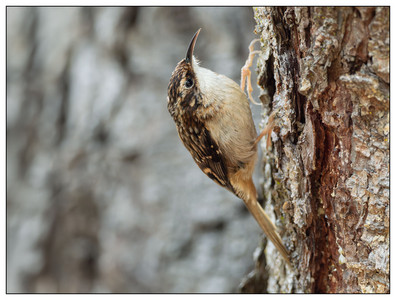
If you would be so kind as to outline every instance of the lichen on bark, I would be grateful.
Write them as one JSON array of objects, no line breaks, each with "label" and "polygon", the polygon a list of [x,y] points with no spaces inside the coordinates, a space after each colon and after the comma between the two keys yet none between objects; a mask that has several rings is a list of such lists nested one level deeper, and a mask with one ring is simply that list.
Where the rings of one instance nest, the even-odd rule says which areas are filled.
[{"label": "lichen on bark", "polygon": [[[285,243],[290,251],[294,266],[293,270],[286,268],[270,245],[265,250],[265,264],[256,263],[255,272],[260,273],[266,268],[268,275],[264,284],[267,292],[318,292],[353,293],[366,292],[389,293],[389,72],[389,7],[276,7],[254,8],[257,33],[261,39],[261,53],[258,60],[258,84],[262,90],[261,97],[263,104],[263,123],[270,111],[279,109],[276,127],[272,135],[273,149],[264,149],[263,159],[265,183],[263,187],[267,210],[273,211]],[[257,260],[264,259],[257,255]]]}]

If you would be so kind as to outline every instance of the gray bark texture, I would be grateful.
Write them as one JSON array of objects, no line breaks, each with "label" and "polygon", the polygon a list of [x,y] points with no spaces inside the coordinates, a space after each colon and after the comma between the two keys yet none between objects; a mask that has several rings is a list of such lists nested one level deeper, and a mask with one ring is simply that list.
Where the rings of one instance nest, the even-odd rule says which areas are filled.
[{"label": "gray bark texture", "polygon": [[390,202],[389,159],[389,46],[389,7],[281,7],[265,8],[255,8],[256,32],[261,39],[262,46],[258,61],[258,85],[262,88],[261,99],[264,109],[264,124],[270,109],[277,110],[277,124],[272,135],[272,151],[264,150],[264,195],[267,211],[273,212],[294,265],[293,269],[286,268],[278,254],[269,243],[256,257],[255,271],[245,280],[242,290],[248,292],[390,293],[389,263],[389,206]]},{"label": "gray bark texture", "polygon": [[260,240],[260,229],[244,207],[242,201],[215,184],[201,172],[179,140],[175,126],[167,110],[167,88],[172,71],[185,54],[191,38],[198,28],[203,27],[195,52],[204,66],[239,81],[241,68],[248,54],[247,46],[254,37],[253,8],[245,7],[218,8],[214,7],[66,7],[8,7],[7,12],[7,292],[120,292],[125,293],[174,292],[236,292],[241,279],[253,268],[252,255]]}]

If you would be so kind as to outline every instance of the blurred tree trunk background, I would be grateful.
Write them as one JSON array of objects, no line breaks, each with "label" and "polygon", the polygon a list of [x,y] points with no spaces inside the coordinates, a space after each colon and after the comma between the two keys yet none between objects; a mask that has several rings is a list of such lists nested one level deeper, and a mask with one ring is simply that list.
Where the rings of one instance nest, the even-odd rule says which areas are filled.
[{"label": "blurred tree trunk background", "polygon": [[258,66],[258,84],[262,87],[261,100],[264,105],[264,112],[279,109],[277,125],[273,134],[273,152],[264,151],[264,192],[268,211],[274,211],[286,245],[291,251],[291,258],[294,264],[293,270],[287,270],[271,244],[256,255],[256,268],[244,283],[243,290],[247,292],[390,293],[389,260],[389,204],[390,200],[389,161],[389,61],[390,45],[389,24],[390,14],[389,7],[281,7],[265,8],[255,8],[256,32],[260,36],[262,45]]},{"label": "blurred tree trunk background", "polygon": [[192,36],[199,27],[203,29],[195,51],[204,65],[239,82],[240,70],[248,54],[248,44],[254,37],[253,9],[249,7],[218,8],[214,7],[66,7],[7,7],[7,291],[13,292],[236,292],[241,279],[253,268],[252,254],[260,241],[260,230],[239,199],[218,187],[199,170],[179,140],[175,126],[167,110],[167,87],[172,71],[185,54]]}]

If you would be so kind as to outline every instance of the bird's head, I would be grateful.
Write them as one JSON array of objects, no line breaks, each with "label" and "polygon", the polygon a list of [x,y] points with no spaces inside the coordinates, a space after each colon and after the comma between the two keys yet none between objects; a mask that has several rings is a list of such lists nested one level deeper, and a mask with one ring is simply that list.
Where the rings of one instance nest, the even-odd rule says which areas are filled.
[{"label": "bird's head", "polygon": [[171,113],[175,112],[176,106],[180,105],[185,109],[189,107],[194,110],[200,104],[201,94],[199,79],[196,72],[203,68],[198,66],[198,63],[193,54],[196,42],[201,29],[199,29],[193,37],[188,48],[185,58],[178,63],[172,74],[168,87],[168,108]]}]

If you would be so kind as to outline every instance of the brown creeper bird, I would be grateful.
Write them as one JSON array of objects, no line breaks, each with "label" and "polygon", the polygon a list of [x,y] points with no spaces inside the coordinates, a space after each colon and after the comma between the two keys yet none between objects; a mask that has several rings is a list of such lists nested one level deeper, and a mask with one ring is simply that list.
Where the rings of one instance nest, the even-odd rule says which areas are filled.
[{"label": "brown creeper bird", "polygon": [[264,135],[269,133],[274,125],[270,124],[258,138],[248,100],[246,96],[237,83],[225,76],[218,74],[200,66],[193,55],[194,48],[201,28],[195,34],[188,48],[186,58],[179,62],[172,74],[168,88],[168,109],[176,124],[179,136],[184,145],[190,153],[197,164],[204,173],[218,184],[227,189],[243,200],[246,206],[258,223],[266,235],[276,247],[289,265],[288,253],[274,225],[258,202],[256,189],[252,180],[252,176],[257,158],[257,143]]}]

